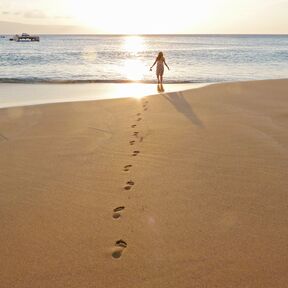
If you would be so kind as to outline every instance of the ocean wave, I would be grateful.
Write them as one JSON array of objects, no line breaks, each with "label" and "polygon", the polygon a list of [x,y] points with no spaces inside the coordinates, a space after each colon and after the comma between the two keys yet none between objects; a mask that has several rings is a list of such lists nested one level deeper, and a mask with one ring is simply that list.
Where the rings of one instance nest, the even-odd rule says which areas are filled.
[{"label": "ocean wave", "polygon": [[[135,83],[150,84],[154,84],[158,82],[154,80],[140,80],[118,79],[65,79],[56,79],[34,78],[0,78],[0,83],[6,83],[33,84],[76,84],[103,83],[116,83],[114,84],[121,83]],[[206,81],[180,80],[169,80],[165,81],[165,83],[170,84],[178,84],[209,83],[214,82],[216,81],[211,81],[211,79],[210,79]]]}]

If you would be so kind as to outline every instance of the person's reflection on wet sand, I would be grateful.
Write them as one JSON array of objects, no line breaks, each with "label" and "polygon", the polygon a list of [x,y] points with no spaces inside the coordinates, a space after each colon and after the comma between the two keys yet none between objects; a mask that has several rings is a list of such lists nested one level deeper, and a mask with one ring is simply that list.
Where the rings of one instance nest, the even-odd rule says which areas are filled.
[{"label": "person's reflection on wet sand", "polygon": [[163,84],[159,84],[158,83],[157,88],[158,93],[165,92],[165,90]]}]

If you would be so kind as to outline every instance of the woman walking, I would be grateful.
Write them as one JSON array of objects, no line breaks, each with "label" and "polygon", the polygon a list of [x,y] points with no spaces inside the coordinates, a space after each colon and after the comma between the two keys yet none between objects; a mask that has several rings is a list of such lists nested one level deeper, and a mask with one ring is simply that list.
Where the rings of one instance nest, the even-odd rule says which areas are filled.
[{"label": "woman walking", "polygon": [[170,69],[167,64],[164,57],[163,52],[159,52],[159,53],[154,63],[150,68],[150,70],[151,72],[153,67],[157,62],[156,70],[156,74],[158,82],[158,84],[161,84],[162,86],[164,70],[164,64],[165,64],[169,71]]}]

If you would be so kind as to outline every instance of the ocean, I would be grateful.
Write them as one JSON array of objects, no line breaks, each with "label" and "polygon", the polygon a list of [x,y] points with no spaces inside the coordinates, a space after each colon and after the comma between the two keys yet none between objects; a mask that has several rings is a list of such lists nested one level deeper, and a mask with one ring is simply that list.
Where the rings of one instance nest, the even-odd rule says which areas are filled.
[{"label": "ocean", "polygon": [[55,83],[59,82],[68,83],[102,82],[113,83],[132,81],[147,83],[155,82],[155,69],[150,73],[149,68],[153,63],[158,52],[162,51],[171,70],[165,70],[164,83],[210,83],[232,81],[284,78],[288,78],[288,35],[158,35],[150,36],[66,35],[40,35],[41,41],[22,43],[9,41],[9,36],[0,39],[0,82],[7,83],[31,83],[38,82]]}]

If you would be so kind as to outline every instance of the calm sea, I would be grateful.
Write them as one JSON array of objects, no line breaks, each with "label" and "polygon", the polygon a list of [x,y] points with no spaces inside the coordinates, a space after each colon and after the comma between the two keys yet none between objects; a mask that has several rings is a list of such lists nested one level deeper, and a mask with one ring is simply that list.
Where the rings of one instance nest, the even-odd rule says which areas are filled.
[{"label": "calm sea", "polygon": [[40,42],[28,43],[9,42],[9,36],[0,39],[0,82],[52,82],[57,81],[70,82],[123,82],[130,80],[149,82],[155,81],[155,68],[152,72],[148,71],[158,52],[163,51],[171,71],[165,71],[165,83],[202,83],[258,79],[288,78],[288,36],[254,35],[246,36],[216,35],[146,36],[106,36],[84,35],[46,36],[42,35]]}]

